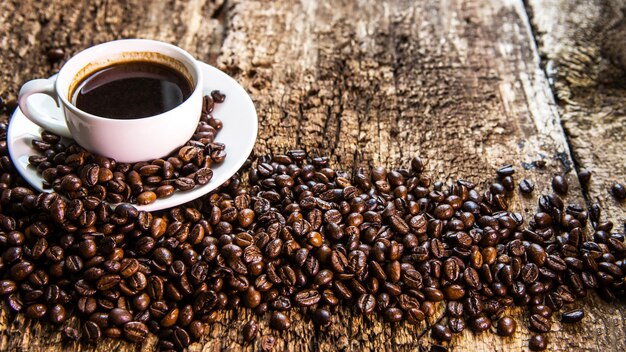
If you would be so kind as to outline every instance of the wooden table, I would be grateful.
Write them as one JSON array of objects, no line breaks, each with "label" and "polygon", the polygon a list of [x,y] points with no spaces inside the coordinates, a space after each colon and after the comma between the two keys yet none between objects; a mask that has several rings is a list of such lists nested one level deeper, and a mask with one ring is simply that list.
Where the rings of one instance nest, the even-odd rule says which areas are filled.
[{"label": "wooden table", "polygon": [[[179,45],[203,61],[213,64],[234,76],[254,98],[260,119],[260,134],[254,151],[259,154],[301,147],[316,155],[331,155],[333,165],[346,170],[368,165],[401,166],[417,153],[428,161],[427,171],[439,179],[467,178],[485,182],[499,165],[512,162],[519,176],[532,179],[538,184],[533,198],[514,196],[511,207],[528,215],[536,208],[536,196],[549,191],[549,181],[554,174],[565,173],[573,186],[568,200],[588,204],[598,202],[605,208],[604,214],[620,228],[624,226],[626,207],[609,196],[608,189],[615,180],[626,181],[626,85],[626,25],[623,2],[616,0],[456,0],[392,1],[260,0],[124,1],[11,0],[0,2],[0,96],[9,101],[26,80],[52,75],[64,61],[51,63],[45,54],[49,48],[63,47],[67,58],[79,50],[100,42],[127,37],[154,38]],[[414,350],[432,343],[425,323],[420,326],[382,324],[378,318],[364,319],[343,308],[329,329],[316,330],[310,321],[293,312],[293,329],[281,334],[262,324],[261,334],[276,336],[276,350]],[[587,308],[587,315],[582,323],[566,327],[555,321],[550,337],[549,350],[626,350],[626,308],[623,303],[604,303],[594,294],[576,304]],[[11,316],[4,309],[0,318],[0,350],[72,350],[123,351],[155,348],[154,336],[140,346],[108,339],[96,344],[63,345],[60,336],[48,326]],[[248,310],[225,313],[200,344],[191,345],[191,350],[259,350],[261,339],[244,346],[239,328],[252,316]],[[477,336],[468,331],[454,338],[449,347],[459,351],[527,350],[528,332],[523,312],[514,309],[510,313],[521,321],[514,338],[501,338],[488,332]],[[575,173],[582,168],[594,170],[589,192],[582,192]],[[536,167],[541,159],[547,166]]]}]

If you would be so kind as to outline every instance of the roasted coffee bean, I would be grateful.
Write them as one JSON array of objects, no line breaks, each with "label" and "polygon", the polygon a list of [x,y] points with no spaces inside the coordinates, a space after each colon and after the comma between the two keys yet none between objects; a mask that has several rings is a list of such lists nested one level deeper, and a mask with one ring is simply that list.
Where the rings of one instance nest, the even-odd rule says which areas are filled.
[{"label": "roasted coffee bean", "polygon": [[498,176],[503,177],[510,176],[514,174],[515,172],[512,166],[513,165],[508,164],[510,165],[505,165],[501,167],[496,171]]},{"label": "roasted coffee bean", "polygon": [[114,274],[108,274],[110,275],[105,275],[100,278],[97,282],[96,284],[96,288],[101,291],[106,291],[111,289],[120,283],[121,279],[120,275]]},{"label": "roasted coffee bean", "polygon": [[257,307],[261,302],[261,293],[254,288],[255,287],[249,286],[245,294],[243,295],[242,302],[247,306],[245,307],[253,308]]},{"label": "roasted coffee bean", "polygon": [[542,351],[546,349],[547,347],[547,338],[542,334],[533,334],[530,339],[529,342],[529,349],[532,351]]},{"label": "roasted coffee bean", "polygon": [[384,317],[386,321],[391,322],[398,322],[402,320],[403,314],[401,310],[397,308],[387,308],[384,313]]},{"label": "roasted coffee bean", "polygon": [[195,183],[194,179],[186,177],[180,177],[174,181],[174,185],[178,190],[182,191],[186,191],[190,190],[195,187]]},{"label": "roasted coffee bean", "polygon": [[368,315],[373,313],[375,309],[376,305],[376,299],[374,295],[365,293],[358,298],[356,307],[359,312],[364,315]]},{"label": "roasted coffee bean", "polygon": [[451,332],[456,333],[461,333],[465,328],[465,320],[462,319],[464,318],[458,317],[453,317],[449,319],[448,324],[451,331]]},{"label": "roasted coffee bean", "polygon": [[556,175],[552,180],[552,187],[554,191],[560,194],[567,194],[569,186],[566,178],[560,175]]},{"label": "roasted coffee bean", "polygon": [[528,259],[531,263],[535,264],[539,267],[543,266],[547,258],[545,250],[541,245],[534,243],[529,246],[529,247],[526,252],[528,257]]},{"label": "roasted coffee bean", "polygon": [[509,317],[503,317],[501,318],[500,318],[497,324],[497,333],[501,336],[506,336],[504,337],[512,336],[514,333],[516,329],[516,324],[515,320]]},{"label": "roasted coffee bean", "polygon": [[566,311],[568,312],[563,312],[561,316],[561,322],[570,324],[572,323],[576,323],[580,321],[584,318],[584,311],[581,309],[574,309],[576,310]]},{"label": "roasted coffee bean", "polygon": [[551,324],[550,319],[538,314],[532,314],[529,319],[530,324],[530,328],[535,331],[544,333],[550,331]]},{"label": "roasted coffee bean", "polygon": [[180,311],[179,312],[178,308],[173,308],[162,318],[161,319],[160,323],[161,327],[168,328],[174,325],[178,319],[178,315]]},{"label": "roasted coffee bean", "polygon": [[303,307],[311,306],[316,304],[320,301],[321,297],[317,290],[309,289],[311,290],[305,290],[301,291],[294,295],[293,299],[296,305]]},{"label": "roasted coffee bean", "polygon": [[583,188],[586,188],[588,185],[591,178],[591,171],[587,169],[580,169],[578,172],[578,178],[580,183]]},{"label": "roasted coffee bean", "polygon": [[267,335],[262,337],[261,345],[261,349],[264,351],[272,351],[275,343],[275,339],[274,337],[270,335]]},{"label": "roasted coffee bean", "polygon": [[443,204],[434,209],[434,216],[439,219],[443,220],[447,220],[451,218],[453,216],[454,210],[450,205],[447,204]]},{"label": "roasted coffee bean", "polygon": [[137,204],[142,205],[147,205],[155,202],[157,198],[157,194],[154,192],[150,191],[146,191],[144,192],[143,192],[137,196]]},{"label": "roasted coffee bean", "polygon": [[245,342],[249,342],[253,341],[256,337],[258,333],[258,326],[255,321],[251,320],[250,321],[249,321],[243,326],[242,331],[243,338]]},{"label": "roasted coffee bean", "polygon": [[148,328],[144,323],[136,321],[131,321],[124,324],[123,328],[123,332],[126,339],[132,342],[139,343],[145,340],[148,334]]},{"label": "roasted coffee bean", "polygon": [[617,182],[613,184],[611,188],[611,192],[614,197],[619,200],[623,200],[626,199],[626,187],[621,184],[622,183],[617,183]]},{"label": "roasted coffee bean", "polygon": [[62,48],[50,48],[46,53],[47,58],[52,62],[58,61],[64,58],[65,54]]},{"label": "roasted coffee bean", "polygon": [[67,317],[65,307],[59,304],[57,304],[53,306],[50,309],[48,313],[50,321],[55,324],[59,324],[63,323],[66,319]]},{"label": "roasted coffee bean", "polygon": [[0,280],[0,295],[5,296],[13,293],[17,291],[17,286],[15,282],[10,280]]},{"label": "roasted coffee bean", "polygon": [[108,318],[110,323],[117,326],[123,325],[131,321],[132,319],[132,314],[126,310],[118,308],[113,308],[109,313],[109,314]]},{"label": "roasted coffee bean", "polygon": [[[516,186],[511,165],[499,169],[497,179],[484,191],[468,181],[437,182],[424,173],[424,163],[418,157],[411,161],[411,169],[387,170],[383,168],[358,169],[354,178],[330,168],[326,157],[308,159],[303,151],[247,160],[249,187],[236,175],[202,199],[156,213],[141,212],[127,202],[146,203],[209,182],[212,176],[211,165],[224,159],[224,145],[212,141],[222,124],[211,116],[212,107],[205,107],[194,139],[167,158],[127,165],[89,154],[76,145],[59,146],[60,138],[45,134],[35,145],[43,154],[31,159],[45,175],[52,188],[67,196],[36,194],[17,181],[8,157],[0,157],[0,201],[3,210],[0,216],[0,291],[11,309],[36,317],[44,306],[47,318],[58,324],[74,312],[89,320],[93,336],[125,337],[131,341],[142,341],[150,330],[158,334],[160,349],[183,349],[199,339],[224,308],[251,307],[259,315],[269,313],[270,326],[281,331],[291,326],[286,313],[294,306],[313,308],[302,310],[320,327],[330,323],[332,306],[354,304],[356,314],[379,315],[387,321],[417,324],[435,316],[439,301],[446,300],[445,325],[435,324],[431,333],[434,339],[447,342],[467,324],[477,332],[491,328],[491,319],[497,319],[496,330],[502,336],[513,336],[517,324],[510,317],[501,317],[507,306],[528,306],[530,329],[541,332],[550,330],[552,313],[594,289],[610,300],[622,296],[626,249],[622,229],[602,219],[598,206],[567,205],[555,194],[539,197],[539,209],[525,225],[522,215],[508,211],[507,194]],[[566,193],[566,180],[555,177],[553,188],[557,194]],[[562,321],[577,321],[579,310],[560,314]],[[532,192],[534,185],[528,180],[518,182],[521,193]],[[595,232],[587,240],[582,231],[589,220]],[[247,332],[247,324],[241,329],[245,341],[251,341],[258,332]],[[114,210],[101,200],[122,202]]]},{"label": "roasted coffee bean", "polygon": [[491,321],[488,317],[484,316],[479,316],[470,320],[470,326],[474,332],[481,332],[486,330],[490,328],[491,326]]},{"label": "roasted coffee bean", "polygon": [[87,321],[83,326],[83,336],[87,339],[93,341],[100,339],[101,335],[101,330],[99,326],[95,323],[91,321]]},{"label": "roasted coffee bean", "polygon": [[322,308],[317,308],[313,313],[312,319],[315,324],[320,326],[324,326],[329,324],[331,320],[331,316],[330,312],[326,309]]},{"label": "roasted coffee bean", "polygon": [[291,325],[291,323],[289,317],[284,314],[280,312],[273,312],[270,318],[270,327],[277,330],[288,330]]},{"label": "roasted coffee bean", "polygon": [[452,337],[452,333],[450,329],[446,326],[441,324],[435,324],[431,329],[431,335],[435,340],[448,342],[451,341]]},{"label": "roasted coffee bean", "polygon": [[43,317],[47,312],[48,308],[43,304],[42,304],[36,303],[38,304],[33,304],[26,307],[25,313],[26,317],[33,319],[39,319]]}]

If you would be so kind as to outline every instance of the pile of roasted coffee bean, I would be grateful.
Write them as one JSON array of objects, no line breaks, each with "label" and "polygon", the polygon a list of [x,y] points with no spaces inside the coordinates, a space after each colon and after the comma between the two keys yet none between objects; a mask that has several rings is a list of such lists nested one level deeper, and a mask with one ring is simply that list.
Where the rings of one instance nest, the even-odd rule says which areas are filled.
[{"label": "pile of roasted coffee bean", "polygon": [[[34,193],[14,171],[3,137],[0,147],[0,293],[12,311],[59,325],[74,315],[82,320],[80,331],[66,326],[63,331],[65,338],[96,341],[102,337],[122,337],[133,342],[142,342],[150,332],[158,335],[161,350],[183,349],[202,337],[221,310],[247,306],[277,330],[290,329],[289,309],[297,308],[317,325],[326,326],[339,305],[353,307],[355,314],[377,316],[390,323],[417,324],[434,316],[438,305],[445,304],[445,316],[431,328],[433,338],[444,343],[466,328],[478,333],[493,329],[500,335],[511,336],[516,330],[516,321],[506,315],[506,308],[514,305],[527,307],[529,329],[534,333],[528,343],[531,350],[545,350],[553,319],[572,324],[584,318],[584,311],[574,303],[593,289],[609,301],[624,297],[625,234],[614,230],[611,222],[602,222],[599,206],[565,205],[558,194],[568,193],[567,179],[557,176],[552,183],[556,194],[540,195],[537,214],[525,224],[521,214],[508,211],[508,195],[517,190],[511,165],[497,169],[497,180],[482,192],[472,183],[461,179],[451,184],[433,181],[424,171],[423,162],[416,156],[408,168],[388,171],[382,168],[360,170],[353,175],[331,169],[327,157],[308,158],[304,151],[294,150],[282,155],[260,158],[244,166],[249,186],[237,174],[209,196],[163,212],[147,213],[125,203],[112,210],[102,198],[90,194],[65,200],[55,193]],[[242,327],[242,340],[251,341],[258,336],[258,325],[252,320]],[[520,193],[535,192],[531,181],[519,182]],[[266,334],[260,345],[270,347],[276,339]],[[584,235],[589,222],[594,233]]]},{"label": "pile of roasted coffee bean", "polygon": [[203,106],[198,126],[190,141],[166,158],[130,164],[117,162],[112,159],[92,154],[73,142],[64,144],[60,137],[45,131],[41,135],[41,140],[33,140],[33,146],[40,154],[30,156],[29,163],[34,166],[46,182],[54,191],[70,199],[85,199],[88,195],[112,203],[126,202],[144,205],[153,203],[156,199],[169,197],[176,191],[188,191],[199,185],[205,185],[211,180],[213,173],[211,166],[223,162],[226,156],[224,144],[214,142],[215,137],[222,127],[222,122],[211,115],[215,104],[223,103],[225,95],[216,90],[203,98]]}]

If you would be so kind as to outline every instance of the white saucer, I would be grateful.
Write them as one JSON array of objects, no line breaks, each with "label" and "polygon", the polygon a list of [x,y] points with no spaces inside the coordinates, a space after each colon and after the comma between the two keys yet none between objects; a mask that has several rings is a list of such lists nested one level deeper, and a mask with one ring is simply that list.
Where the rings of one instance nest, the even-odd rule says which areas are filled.
[{"label": "white saucer", "polygon": [[[159,210],[176,206],[188,202],[208,193],[226,181],[239,170],[250,154],[256,141],[258,126],[258,120],[255,108],[251,99],[244,89],[232,78],[217,68],[201,62],[202,72],[204,76],[204,93],[208,94],[213,90],[218,90],[227,96],[224,102],[216,105],[212,115],[223,121],[223,127],[217,135],[215,141],[225,143],[227,156],[222,164],[213,167],[213,178],[206,184],[185,192],[177,191],[170,197],[157,199],[154,203],[147,205],[134,205],[137,209],[149,211]],[[41,128],[28,120],[18,107],[11,118],[7,134],[7,143],[10,156],[18,172],[36,189],[42,192],[50,192],[51,190],[43,188],[43,180],[34,167],[29,166],[28,157],[38,153],[32,146],[32,139],[40,139]],[[39,102],[39,107],[43,112],[47,112],[52,116],[61,114],[53,99],[43,94],[38,94],[29,98],[35,102]]]}]

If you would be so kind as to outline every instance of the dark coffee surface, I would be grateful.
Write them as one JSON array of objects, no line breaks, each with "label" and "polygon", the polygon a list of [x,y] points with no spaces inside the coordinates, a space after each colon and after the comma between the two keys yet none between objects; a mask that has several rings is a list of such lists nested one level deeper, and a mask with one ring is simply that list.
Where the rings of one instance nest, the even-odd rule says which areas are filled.
[{"label": "dark coffee surface", "polygon": [[72,94],[72,103],[81,110],[97,116],[116,119],[134,119],[157,115],[175,108],[187,99],[191,93],[192,87],[186,78],[179,72],[167,66],[153,62],[141,61],[132,61],[113,65],[97,71],[83,80]]}]

